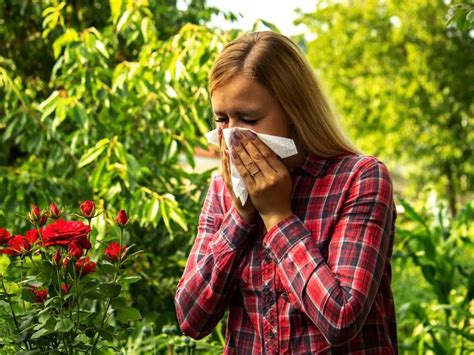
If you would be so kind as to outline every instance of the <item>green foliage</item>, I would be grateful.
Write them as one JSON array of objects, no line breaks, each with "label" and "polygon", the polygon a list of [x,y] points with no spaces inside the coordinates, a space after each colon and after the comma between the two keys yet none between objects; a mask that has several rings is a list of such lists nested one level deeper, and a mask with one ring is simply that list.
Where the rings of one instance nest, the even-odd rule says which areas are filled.
[{"label": "green foliage", "polygon": [[456,5],[453,5],[451,9],[451,15],[448,20],[446,24],[448,27],[451,23],[455,23],[457,28],[461,31],[465,32],[469,30],[474,29],[474,5],[470,4],[460,4]]},{"label": "green foliage", "polygon": [[438,0],[420,0],[386,1],[372,0],[370,1],[320,2],[315,12],[301,15],[299,21],[307,25],[316,37],[305,44],[309,58],[327,86],[349,132],[359,146],[369,154],[381,157],[393,166],[395,161],[404,167],[404,176],[409,183],[407,191],[413,196],[428,182],[435,183],[438,193],[448,198],[450,213],[455,216],[458,205],[468,200],[474,185],[474,171],[472,161],[474,154],[474,121],[472,113],[474,109],[474,37],[467,32],[462,33],[455,28],[445,26],[449,6]]},{"label": "green foliage", "polygon": [[[422,354],[431,351],[436,354],[461,354],[473,352],[474,337],[472,324],[474,301],[474,263],[472,257],[474,253],[474,209],[470,203],[464,206],[456,218],[450,218],[445,205],[439,202],[433,194],[428,206],[422,211],[417,211],[405,200],[400,200],[403,210],[397,231],[397,251],[395,255],[395,269],[406,276],[395,275],[394,287],[397,304],[397,314],[399,322],[399,337],[401,341],[401,348],[411,353],[415,352]],[[410,278],[417,280],[408,285]],[[403,282],[398,289],[398,282]]]},{"label": "green foliage", "polygon": [[[197,174],[190,172],[186,165],[194,166],[194,148],[208,146],[203,134],[210,129],[211,114],[207,83],[207,73],[216,54],[237,32],[224,33],[201,26],[217,9],[207,8],[204,1],[189,1],[186,11],[178,11],[174,1],[88,1],[54,1],[32,2],[0,1],[2,24],[0,31],[4,43],[0,50],[0,194],[0,226],[20,230],[27,225],[15,213],[28,210],[33,201],[45,207],[54,199],[59,205],[78,205],[84,198],[96,200],[98,208],[108,211],[110,205],[129,211],[131,221],[124,237],[128,244],[131,235],[139,236],[136,247],[145,251],[138,255],[133,268],[142,279],[130,279],[129,292],[134,306],[146,320],[156,322],[156,327],[175,322],[173,298],[177,282],[196,232],[196,223],[211,172]],[[111,240],[119,238],[107,225],[116,213],[112,209],[92,221],[98,239]],[[101,287],[89,290],[88,297],[94,300],[117,290]],[[130,309],[119,316],[124,320],[138,317],[138,312]]]}]

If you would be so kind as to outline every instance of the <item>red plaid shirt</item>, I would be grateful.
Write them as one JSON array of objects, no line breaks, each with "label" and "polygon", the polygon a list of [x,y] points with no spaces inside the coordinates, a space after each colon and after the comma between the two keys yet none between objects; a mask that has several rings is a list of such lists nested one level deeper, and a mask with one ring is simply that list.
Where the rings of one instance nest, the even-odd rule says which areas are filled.
[{"label": "red plaid shirt", "polygon": [[292,214],[267,231],[261,219],[252,225],[247,224],[233,207],[231,198],[220,175],[213,178],[199,219],[198,234],[177,289],[175,301],[179,324],[185,334],[198,339],[210,333],[228,309],[225,354],[394,354],[398,354],[394,304],[391,289],[391,259],[396,213],[393,199],[391,178],[385,165],[373,157],[345,154],[329,158],[320,158],[310,153],[302,165],[292,171]]}]

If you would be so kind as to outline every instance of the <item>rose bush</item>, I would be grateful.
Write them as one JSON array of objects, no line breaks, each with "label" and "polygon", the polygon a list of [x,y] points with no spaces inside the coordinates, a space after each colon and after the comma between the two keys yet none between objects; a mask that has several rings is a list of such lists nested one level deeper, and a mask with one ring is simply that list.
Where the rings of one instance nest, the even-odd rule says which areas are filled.
[{"label": "rose bush", "polygon": [[138,281],[141,277],[128,275],[127,262],[133,259],[139,252],[129,253],[133,245],[124,244],[124,229],[130,219],[122,209],[114,220],[118,233],[96,241],[91,237],[93,218],[102,213],[96,211],[94,201],[85,201],[80,206],[80,214],[69,213],[69,217],[75,217],[83,220],[68,220],[64,211],[59,209],[55,203],[51,203],[48,209],[41,210],[38,206],[32,206],[31,210],[25,217],[35,226],[23,234],[14,235],[4,228],[0,228],[0,254],[5,254],[10,260],[5,272],[0,275],[0,330],[2,334],[0,345],[19,352],[34,353],[83,353],[92,354],[110,349],[113,338],[122,336],[127,337],[133,328],[128,322],[139,320],[141,316],[138,310],[128,305],[122,291],[131,283]]}]

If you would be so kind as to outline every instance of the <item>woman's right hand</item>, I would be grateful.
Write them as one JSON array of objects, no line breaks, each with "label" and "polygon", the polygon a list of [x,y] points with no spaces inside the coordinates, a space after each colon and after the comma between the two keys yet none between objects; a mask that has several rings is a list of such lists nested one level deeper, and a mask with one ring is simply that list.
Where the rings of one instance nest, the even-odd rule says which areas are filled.
[{"label": "woman's right hand", "polygon": [[219,139],[221,155],[222,171],[222,176],[225,184],[232,198],[234,206],[241,217],[249,224],[254,224],[257,211],[249,197],[246,202],[243,206],[240,199],[236,197],[233,191],[231,179],[230,168],[229,161],[230,163],[229,150],[225,144],[222,132],[222,128],[220,126],[218,131],[219,135]]}]

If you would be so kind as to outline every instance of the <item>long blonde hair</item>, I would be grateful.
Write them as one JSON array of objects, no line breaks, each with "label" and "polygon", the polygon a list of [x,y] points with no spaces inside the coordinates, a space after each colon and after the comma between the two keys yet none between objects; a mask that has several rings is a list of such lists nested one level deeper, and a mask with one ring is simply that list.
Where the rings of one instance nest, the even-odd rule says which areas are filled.
[{"label": "long blonde hair", "polygon": [[286,113],[297,135],[299,142],[306,151],[322,157],[329,157],[344,153],[362,154],[360,150],[351,142],[340,125],[334,111],[310,65],[295,43],[283,35],[269,31],[263,31],[246,34],[228,43],[214,63],[209,75],[209,87],[211,96],[216,88],[231,80],[237,74],[244,75],[250,79],[255,80],[275,96]]}]

